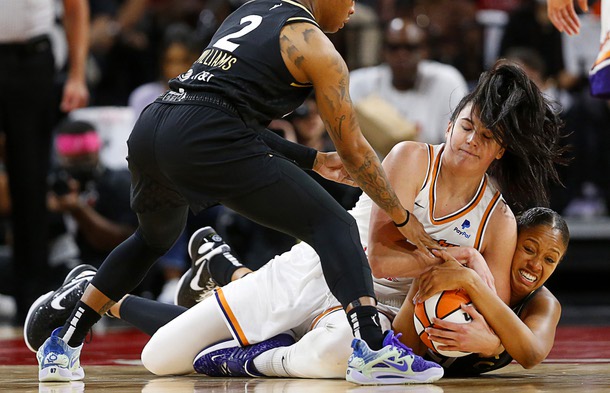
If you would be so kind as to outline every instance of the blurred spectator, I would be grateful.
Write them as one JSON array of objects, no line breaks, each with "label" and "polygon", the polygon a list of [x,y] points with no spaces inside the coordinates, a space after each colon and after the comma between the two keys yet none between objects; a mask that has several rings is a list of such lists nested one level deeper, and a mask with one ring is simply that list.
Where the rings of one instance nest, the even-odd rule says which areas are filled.
[{"label": "blurred spectator", "polygon": [[433,61],[427,60],[428,50],[427,32],[409,19],[405,18],[398,18],[391,21],[385,32],[383,53],[386,63],[353,71],[350,76],[350,93],[361,120],[362,114],[370,116],[366,125],[383,124],[394,110],[402,120],[401,124],[411,124],[416,134],[409,133],[405,126],[394,126],[390,124],[375,131],[368,130],[363,123],[363,132],[375,147],[374,140],[384,133],[396,133],[390,146],[401,140],[410,139],[431,143],[442,142],[451,111],[467,92],[467,86],[463,77],[454,67]]},{"label": "blurred spectator", "polygon": [[92,104],[98,106],[112,105],[125,106],[129,95],[134,88],[156,78],[156,64],[154,55],[155,37],[152,33],[151,26],[147,25],[145,17],[147,10],[148,0],[89,0],[91,8],[91,47],[92,61],[91,65],[96,71],[92,83]]},{"label": "blurred spectator", "polygon": [[524,0],[523,5],[511,13],[502,38],[500,52],[503,57],[511,47],[528,47],[540,54],[546,65],[546,73],[545,78],[552,78],[556,80],[561,88],[567,89],[578,88],[579,76],[566,72],[565,68],[563,47],[561,33],[554,28],[548,17],[546,9],[546,0]]},{"label": "blurred spectator", "polygon": [[159,52],[161,74],[159,80],[147,83],[136,88],[130,95],[128,101],[130,107],[132,108],[136,118],[147,105],[154,101],[157,97],[168,89],[168,81],[187,70],[198,57],[200,45],[195,39],[193,31],[187,26],[183,24],[174,24],[167,28],[163,42]]},{"label": "blurred spectator", "polygon": [[428,30],[430,36],[429,49],[429,59],[435,60],[445,64],[451,65],[458,69],[467,81],[472,85],[476,84],[480,74],[483,70],[483,42],[484,26],[477,21],[477,3],[472,0],[416,0],[413,12],[413,17],[419,26]]},{"label": "blurred spectator", "polygon": [[[107,254],[133,233],[137,225],[137,218],[130,208],[130,175],[127,169],[113,170],[105,167],[99,160],[101,140],[92,124],[81,121],[67,121],[60,126],[57,133],[56,142],[57,165],[52,172],[49,179],[50,191],[48,198],[48,207],[51,212],[58,213],[61,217],[60,221],[67,232],[73,234],[79,252],[78,256],[83,263],[99,266]],[[62,254],[61,244],[58,249],[54,251]]]},{"label": "blurred spectator", "polygon": [[327,133],[323,122],[319,114],[316,102],[314,97],[311,96],[304,101],[305,102],[287,117],[294,126],[297,143],[317,149],[315,150],[326,152],[335,150],[334,144]]},{"label": "blurred spectator", "polygon": [[63,19],[68,45],[68,72],[60,102],[53,85],[57,74],[49,36],[54,26],[54,0],[36,0],[28,1],[0,0],[0,92],[0,131],[6,134],[6,165],[10,190],[13,243],[13,258],[15,281],[19,283],[13,294],[17,300],[17,310],[16,323],[22,324],[31,303],[42,293],[54,286],[47,279],[47,257],[48,219],[45,202],[47,188],[46,178],[49,167],[49,157],[52,131],[58,110],[65,112],[87,105],[88,91],[85,82],[85,66],[89,36],[88,17],[89,11],[86,0],[63,0],[64,13]]},{"label": "blurred spectator", "polygon": [[562,176],[566,189],[556,192],[555,203],[557,210],[568,216],[586,218],[607,215],[610,210],[610,178],[604,174],[610,172],[610,157],[608,153],[610,149],[610,134],[608,130],[610,122],[610,101],[592,98],[587,90],[583,90],[574,100],[573,106],[565,113],[566,129],[571,132],[566,141],[572,148],[571,155],[575,158],[568,167],[562,169]]},{"label": "blurred spectator", "polygon": [[564,60],[566,71],[569,75],[573,75],[582,86],[586,86],[588,77],[589,71],[596,60],[600,48],[599,37],[599,33],[601,29],[601,23],[599,14],[592,13],[580,16],[580,34],[571,36],[562,33],[562,41],[564,52]]},{"label": "blurred spectator", "polygon": [[355,13],[350,17],[350,21],[345,26],[338,34],[333,34],[330,38],[340,50],[349,68],[353,69],[370,66],[378,64],[380,55],[379,50],[383,35],[378,15],[373,8],[365,4],[358,2]]}]

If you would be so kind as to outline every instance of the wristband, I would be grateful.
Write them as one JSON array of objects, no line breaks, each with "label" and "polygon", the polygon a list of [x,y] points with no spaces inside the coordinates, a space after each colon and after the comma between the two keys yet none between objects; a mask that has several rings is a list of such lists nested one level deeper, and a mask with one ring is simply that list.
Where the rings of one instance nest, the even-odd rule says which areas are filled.
[{"label": "wristband", "polygon": [[394,225],[399,228],[405,226],[409,221],[410,217],[410,213],[406,208],[405,211],[407,215],[405,221],[399,224],[398,224],[394,222]]}]

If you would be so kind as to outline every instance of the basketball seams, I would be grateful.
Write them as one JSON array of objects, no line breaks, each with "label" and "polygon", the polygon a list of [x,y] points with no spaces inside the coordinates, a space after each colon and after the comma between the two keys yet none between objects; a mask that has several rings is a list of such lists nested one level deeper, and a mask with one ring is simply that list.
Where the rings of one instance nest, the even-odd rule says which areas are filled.
[{"label": "basketball seams", "polygon": [[473,304],[465,291],[461,290],[447,290],[438,293],[432,296],[424,302],[416,305],[414,315],[414,323],[416,331],[418,335],[424,344],[435,352],[448,357],[460,357],[470,354],[466,352],[456,351],[441,351],[436,347],[441,344],[430,340],[424,329],[429,326],[434,326],[431,321],[433,317],[456,323],[468,323],[467,318],[463,317],[464,312],[461,309],[461,304]]}]

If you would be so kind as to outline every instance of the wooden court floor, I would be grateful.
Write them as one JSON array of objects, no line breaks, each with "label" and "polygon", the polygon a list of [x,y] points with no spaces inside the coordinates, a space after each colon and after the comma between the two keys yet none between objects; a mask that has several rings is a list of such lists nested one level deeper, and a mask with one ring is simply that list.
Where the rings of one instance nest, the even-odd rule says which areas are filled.
[{"label": "wooden court floor", "polygon": [[610,392],[610,364],[586,364],[569,363],[565,364],[543,364],[527,371],[513,363],[504,369],[485,376],[467,379],[443,379],[432,385],[372,386],[359,386],[340,380],[257,379],[228,379],[208,378],[198,375],[174,377],[155,377],[140,366],[91,366],[86,368],[86,377],[84,382],[61,383],[37,383],[36,378],[37,366],[0,366],[0,391],[20,393],[24,392],[55,393],[101,392],[146,393],[196,393],[200,392],[233,393],[267,392],[280,393],[323,392],[337,393],[342,392],[385,392],[452,393],[505,392],[533,393],[544,392],[570,392],[593,393]]},{"label": "wooden court floor", "polygon": [[139,354],[148,337],[141,333],[130,330],[113,331],[98,333],[92,342],[86,345],[81,358],[86,374],[85,381],[68,383],[38,383],[37,378],[37,368],[34,354],[25,347],[19,331],[0,331],[0,392],[16,392],[61,393],[94,392],[155,393],[159,392],[184,393],[209,392],[213,393],[252,392],[294,393],[307,392],[396,392],[447,393],[518,392],[528,393],[549,392],[610,393],[610,326],[597,327],[565,326],[558,330],[554,347],[546,362],[528,371],[514,363],[501,370],[477,378],[459,379],[444,378],[432,385],[373,386],[369,387],[355,385],[342,380],[264,379],[230,379],[210,378],[199,375],[172,377],[158,377],[151,374],[140,365]]}]

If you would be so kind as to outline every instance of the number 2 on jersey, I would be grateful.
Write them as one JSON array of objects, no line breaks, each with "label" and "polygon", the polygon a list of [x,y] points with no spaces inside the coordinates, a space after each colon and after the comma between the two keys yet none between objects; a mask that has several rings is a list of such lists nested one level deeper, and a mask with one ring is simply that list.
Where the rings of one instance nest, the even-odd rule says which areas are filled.
[{"label": "number 2 on jersey", "polygon": [[215,43],[214,42],[213,47],[219,48],[225,50],[229,52],[233,52],[240,45],[230,41],[231,39],[235,39],[243,36],[249,33],[258,27],[261,23],[263,18],[258,15],[249,15],[241,19],[240,25],[247,23],[249,23],[236,32],[227,35],[221,38]]}]

